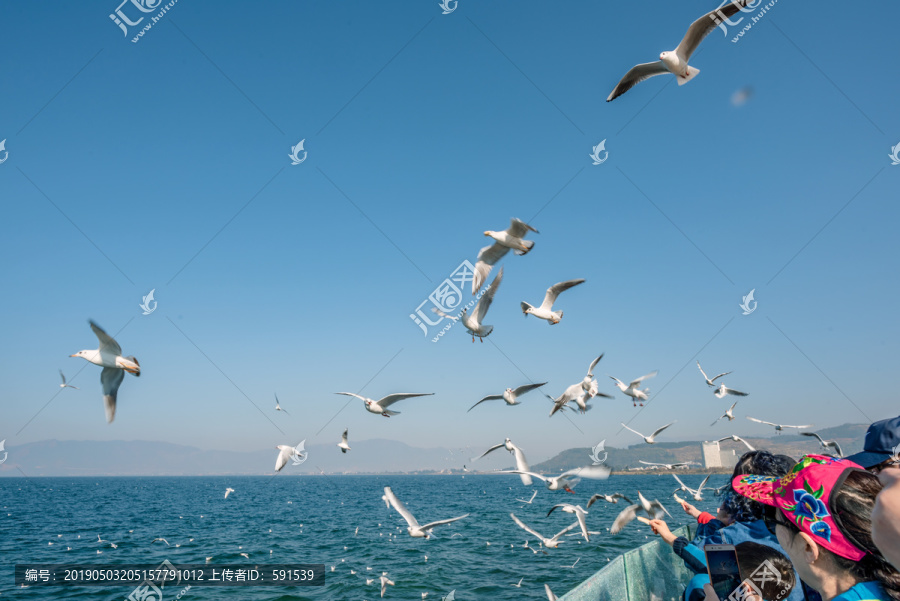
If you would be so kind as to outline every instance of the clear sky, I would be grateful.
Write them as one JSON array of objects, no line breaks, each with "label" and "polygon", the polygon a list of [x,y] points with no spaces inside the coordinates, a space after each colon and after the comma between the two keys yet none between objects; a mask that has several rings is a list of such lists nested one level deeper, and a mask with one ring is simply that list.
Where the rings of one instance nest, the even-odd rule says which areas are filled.
[{"label": "clear sky", "polygon": [[[605,99],[628,68],[675,47],[691,21],[717,5],[709,2],[470,2],[443,16],[437,2],[178,2],[135,43],[130,40],[156,11],[124,35],[109,16],[118,6],[109,5],[4,3],[0,10],[1,135],[8,157],[0,166],[3,343],[0,432],[8,447],[45,439],[169,441],[211,449],[253,450],[281,443],[336,441],[345,426],[355,439],[388,438],[419,446],[487,447],[510,436],[536,461],[572,446],[633,444],[639,440],[618,425],[623,420],[645,433],[676,419],[663,441],[771,433],[743,416],[821,427],[886,418],[899,412],[892,377],[900,356],[897,276],[900,169],[887,157],[900,138],[896,27],[900,6],[882,0],[873,12],[830,0],[814,5],[779,1],[735,43],[730,40],[751,20],[708,36],[690,62],[702,72],[681,88],[670,75],[647,80],[610,104]],[[515,216],[540,229],[530,255],[504,259],[505,277],[486,321],[496,329],[484,343],[472,342],[459,325],[434,344],[408,315],[465,259],[474,262],[487,229],[503,230]],[[596,399],[590,414],[547,417],[550,402],[533,392],[517,408],[487,403],[465,413],[482,396],[534,380],[555,396],[584,375],[591,358],[606,353],[595,375],[612,400]],[[98,345],[87,319],[102,325],[143,367],[141,378],[125,377],[114,424],[105,421],[97,367],[67,355]],[[566,317],[556,326],[521,316],[519,301],[538,304],[549,284],[578,276],[588,281],[559,298]],[[696,371],[697,358],[708,372],[733,371],[725,383],[750,393],[737,407],[738,422],[708,427],[733,401],[715,399]],[[387,420],[335,393],[435,392],[397,405],[401,415]],[[617,392],[607,374],[628,380],[655,369],[650,404],[642,411]],[[594,166],[588,154],[603,139],[609,160]],[[744,316],[738,304],[752,288],[759,308]],[[302,138],[307,159],[295,166],[287,155]],[[152,288],[158,305],[149,316],[138,305]],[[58,368],[81,390],[58,390]],[[130,1],[120,9],[133,22],[142,14]],[[749,86],[753,94],[737,107],[732,95]],[[290,416],[274,412],[275,391]]]}]

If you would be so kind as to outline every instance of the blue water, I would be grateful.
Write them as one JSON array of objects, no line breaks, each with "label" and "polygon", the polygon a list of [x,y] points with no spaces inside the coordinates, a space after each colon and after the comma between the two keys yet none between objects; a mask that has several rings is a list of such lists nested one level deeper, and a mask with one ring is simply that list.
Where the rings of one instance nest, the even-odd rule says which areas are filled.
[{"label": "blue water", "polygon": [[[671,527],[694,522],[671,498],[676,485],[670,474],[615,476],[606,481],[583,480],[572,493],[548,491],[543,485],[524,487],[516,476],[491,475],[441,476],[280,476],[269,477],[0,478],[0,595],[5,599],[125,600],[135,587],[14,587],[14,563],[155,564],[167,559],[175,564],[202,563],[211,555],[211,564],[246,563],[243,552],[255,563],[325,563],[327,583],[321,587],[193,587],[181,597],[182,601],[205,599],[276,600],[313,599],[379,599],[378,577],[385,570],[396,585],[388,588],[385,599],[421,599],[421,593],[428,593],[427,601],[438,601],[455,588],[457,599],[544,599],[543,584],[547,582],[559,597],[623,552],[648,542],[649,528],[635,521],[614,538],[606,530],[624,504],[594,503],[587,518],[589,529],[603,532],[588,543],[573,535],[556,549],[536,554],[522,546],[527,538],[535,548],[539,542],[511,522],[510,511],[544,536],[551,536],[575,520],[569,513],[545,514],[554,503],[566,502],[585,504],[593,492],[620,492],[634,498],[638,489],[650,498],[659,498],[672,514]],[[382,502],[383,487],[388,485],[422,523],[470,513],[469,518],[437,528],[431,540],[410,538],[400,515]],[[714,513],[717,503],[711,491],[697,507]],[[697,486],[703,476],[681,476],[688,486]],[[712,476],[710,486],[721,486],[727,476]],[[539,491],[531,506],[515,501],[530,498],[532,490]],[[166,601],[173,599],[180,589],[167,590]],[[98,534],[118,547],[96,542]],[[226,499],[222,498],[228,486],[236,490]],[[366,587],[365,578],[376,578],[376,582]],[[511,586],[524,577],[521,589]],[[164,537],[171,545],[151,540]]]}]

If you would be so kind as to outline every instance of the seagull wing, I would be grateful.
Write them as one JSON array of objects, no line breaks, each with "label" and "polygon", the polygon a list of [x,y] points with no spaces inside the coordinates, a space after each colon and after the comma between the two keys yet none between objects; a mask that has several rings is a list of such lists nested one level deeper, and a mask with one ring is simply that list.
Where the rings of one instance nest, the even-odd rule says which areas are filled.
[{"label": "seagull wing", "polygon": [[655,370],[650,373],[631,381],[630,387],[637,387],[643,380],[651,378],[657,375],[659,371]]},{"label": "seagull wing", "polygon": [[385,409],[398,401],[410,398],[433,395],[435,393],[396,393],[385,396],[376,403]]},{"label": "seagull wing", "polygon": [[388,501],[398,512],[404,519],[410,527],[418,529],[419,525],[416,519],[406,507],[396,496],[392,491],[390,487],[385,487],[384,491]]},{"label": "seagull wing", "polygon": [[472,410],[475,407],[481,403],[488,400],[495,400],[502,399],[504,395],[489,395],[474,404],[467,412]]},{"label": "seagull wing", "polygon": [[701,483],[697,490],[698,494],[703,490],[707,483],[709,479],[710,475],[707,475]]},{"label": "seagull wing", "polygon": [[507,247],[498,243],[494,243],[481,249],[475,266],[475,272],[473,278],[472,294],[475,295],[480,290],[492,268],[510,249]]},{"label": "seagull wing", "polygon": [[465,514],[465,515],[448,519],[440,520],[429,523],[421,526],[422,530],[429,530],[437,526],[450,523],[464,518],[469,516],[471,514]]},{"label": "seagull wing", "polygon": [[575,279],[557,283],[548,288],[541,306],[542,309],[550,310],[558,297],[562,292],[585,282],[585,279]]},{"label": "seagull wing", "polygon": [[524,523],[512,513],[509,514],[513,520],[518,526],[531,534],[541,540],[545,540],[543,536],[528,526]]},{"label": "seagull wing", "polygon": [[[513,448],[513,453],[515,458],[516,466],[516,470],[523,472],[529,472],[530,468],[528,464],[525,456],[523,452],[519,447],[514,445]],[[531,484],[529,482],[525,484]]]},{"label": "seagull wing", "polygon": [[838,457],[844,457],[844,455],[840,446],[836,441],[832,441],[831,440],[830,445],[832,445],[836,452]]},{"label": "seagull wing", "polygon": [[357,398],[364,401],[371,400],[366,397],[364,397],[354,393],[344,392],[336,392],[335,394],[341,395],[350,396]]},{"label": "seagull wing", "polygon": [[687,489],[687,487],[679,477],[675,474],[671,474],[681,486],[682,488],[682,490]]},{"label": "seagull wing", "polygon": [[799,434],[803,436],[814,437],[824,446],[827,443],[821,437],[821,436],[814,432],[800,432]]},{"label": "seagull wing", "polygon": [[669,72],[661,60],[656,62],[639,64],[631,68],[616,86],[607,99],[608,103],[623,94],[639,83],[651,77]]},{"label": "seagull wing", "polygon": [[550,588],[549,585],[545,584],[545,592],[549,601],[557,601],[557,598]]},{"label": "seagull wing", "polygon": [[610,534],[614,535],[619,533],[624,527],[626,525],[635,519],[637,510],[641,508],[641,505],[637,504],[633,504],[622,510],[615,519],[610,529]]},{"label": "seagull wing", "polygon": [[712,11],[702,16],[692,23],[679,45],[675,50],[677,54],[685,60],[688,60],[703,39],[725,19],[730,17],[737,13],[741,7],[745,5],[747,0],[733,0],[733,1],[718,9]]},{"label": "seagull wing", "polygon": [[733,389],[727,388],[729,387],[724,387],[724,392],[731,395],[738,396],[748,396],[748,393],[743,392]]},{"label": "seagull wing", "polygon": [[93,321],[89,321],[90,325],[93,331],[98,338],[100,343],[99,350],[102,352],[113,353],[118,356],[121,355],[121,348],[118,343]]},{"label": "seagull wing", "polygon": [[521,238],[525,236],[528,231],[539,233],[535,228],[516,218],[512,218],[510,226],[506,231],[506,233],[517,238]]},{"label": "seagull wing", "polygon": [[595,368],[601,359],[603,358],[604,354],[602,354],[592,361],[589,367],[589,369],[586,375],[592,378],[594,374],[593,373],[594,368]]},{"label": "seagull wing", "polygon": [[[545,383],[523,385],[518,387],[513,390],[513,395],[516,397],[523,395],[529,392],[545,385],[548,382],[543,382]],[[501,396],[496,398],[502,398],[502,394]]]},{"label": "seagull wing", "polygon": [[590,498],[587,503],[588,510],[591,506],[593,504],[597,501],[605,498],[606,497],[602,494],[595,494],[590,497]]},{"label": "seagull wing", "polygon": [[481,458],[485,456],[489,453],[500,448],[501,448],[505,447],[505,443],[500,443],[502,444],[498,444],[491,447],[487,450],[481,455],[472,461],[476,461]]},{"label": "seagull wing", "polygon": [[343,433],[341,439],[343,444],[348,444],[348,433],[349,429],[347,427]]},{"label": "seagull wing", "polygon": [[[550,540],[553,541],[557,540],[563,535],[570,531],[574,528],[579,526],[579,520],[571,524],[567,527],[553,536]],[[585,530],[586,532],[586,527]]]},{"label": "seagull wing", "polygon": [[796,428],[794,429],[810,428],[814,426],[815,425],[809,424],[811,425],[781,425],[782,428]]},{"label": "seagull wing", "polygon": [[547,483],[548,478],[536,473],[528,471],[522,470],[500,470],[496,473],[511,473],[523,475],[526,475],[537,478]]},{"label": "seagull wing", "polygon": [[124,370],[105,366],[101,373],[101,380],[107,420],[110,424],[114,419],[115,415],[118,389],[124,378]]},{"label": "seagull wing", "polygon": [[295,452],[295,448],[287,445],[278,445],[279,453],[276,459],[275,472],[280,471],[286,464],[288,460]]},{"label": "seagull wing", "polygon": [[717,375],[709,381],[714,382],[717,380],[717,379],[730,374],[731,372],[724,372]]},{"label": "seagull wing", "polygon": [[703,376],[705,380],[709,380],[708,376],[702,368],[698,360],[697,363],[698,368]]},{"label": "seagull wing", "polygon": [[623,423],[620,423],[623,427],[640,436],[644,439],[644,435],[639,432],[635,431],[637,430],[632,429]]},{"label": "seagull wing", "polygon": [[482,324],[487,312],[493,301],[494,296],[502,280],[503,272],[503,268],[502,266],[499,272],[492,282],[489,288],[479,299],[474,311],[476,320],[479,325]]},{"label": "seagull wing", "polygon": [[61,377],[63,385],[67,384],[66,383],[66,379],[62,371],[60,370],[59,369],[59,373]]},{"label": "seagull wing", "polygon": [[655,431],[653,433],[650,438],[654,438],[658,435],[663,431],[675,423],[676,422],[672,422],[659,428]]},{"label": "seagull wing", "polygon": [[779,425],[774,423],[762,420],[757,419],[749,416],[746,416],[748,420],[763,424],[769,425],[775,427]]}]

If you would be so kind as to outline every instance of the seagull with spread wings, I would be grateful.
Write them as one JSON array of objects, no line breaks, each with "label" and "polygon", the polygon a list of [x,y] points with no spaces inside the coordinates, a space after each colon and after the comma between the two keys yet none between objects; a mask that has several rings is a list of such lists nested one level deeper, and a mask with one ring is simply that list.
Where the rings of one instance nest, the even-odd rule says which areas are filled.
[{"label": "seagull with spread wings", "polygon": [[658,61],[649,63],[639,64],[629,70],[616,86],[607,99],[607,103],[628,91],[637,84],[651,77],[662,74],[669,73],[676,75],[679,87],[695,77],[699,73],[699,69],[688,65],[688,61],[703,39],[724,21],[744,8],[749,0],[733,0],[731,2],[702,16],[692,23],[682,40],[675,50],[662,52]]},{"label": "seagull with spread wings", "polygon": [[573,287],[584,283],[586,279],[575,279],[557,283],[548,288],[542,303],[539,307],[535,307],[523,301],[519,304],[523,312],[526,317],[530,314],[540,319],[547,320],[550,325],[554,325],[559,323],[563,316],[563,310],[553,311],[552,307],[561,293]]},{"label": "seagull with spread wings", "polygon": [[544,386],[546,382],[543,383],[522,385],[514,389],[508,387],[501,395],[489,395],[483,398],[472,406],[468,411],[470,411],[483,402],[490,400],[497,400],[502,399],[510,406],[521,404],[517,399],[521,396],[531,391]]},{"label": "seagull with spread wings", "polygon": [[619,493],[613,493],[612,495],[602,494],[598,493],[593,495],[588,501],[587,506],[588,509],[596,502],[602,499],[609,503],[618,503],[618,499],[623,499],[630,504],[634,502],[626,496]]},{"label": "seagull with spread wings", "polygon": [[747,416],[747,419],[754,422],[772,426],[775,428],[776,432],[780,433],[786,428],[792,428],[797,429],[810,428],[814,425],[791,425],[779,424]]},{"label": "seagull with spread wings", "polygon": [[500,448],[504,448],[514,455],[517,471],[522,472],[520,475],[522,483],[528,487],[532,484],[532,480],[530,476],[526,475],[530,469],[523,451],[517,446],[507,437],[504,442],[491,447],[478,457],[473,459],[473,462]]},{"label": "seagull with spread wings", "polygon": [[735,435],[731,435],[720,439],[716,442],[722,442],[727,440],[731,440],[735,442],[741,442],[747,447],[749,451],[755,451],[756,449],[745,440],[739,436]]},{"label": "seagull with spread wings", "polygon": [[603,465],[592,465],[566,471],[556,476],[544,476],[533,472],[518,470],[502,470],[497,473],[514,473],[522,475],[524,474],[536,478],[545,482],[548,490],[564,490],[570,493],[574,493],[573,489],[582,478],[587,478],[600,480],[607,479],[611,473],[611,469],[607,466]]},{"label": "seagull with spread wings", "polygon": [[586,518],[587,512],[579,505],[574,505],[566,503],[562,503],[553,506],[549,511],[547,515],[548,517],[558,508],[567,513],[571,513],[575,515],[582,534],[586,541],[586,542],[590,542],[589,533],[586,523]]},{"label": "seagull with spread wings", "polygon": [[107,420],[111,424],[115,416],[118,390],[124,379],[125,371],[135,376],[140,376],[141,368],[136,358],[132,356],[123,357],[120,345],[99,326],[94,321],[89,321],[90,326],[99,341],[99,348],[94,350],[81,350],[69,357],[80,357],[96,365],[103,367],[101,374],[101,381]]},{"label": "seagull with spread wings", "polygon": [[686,467],[690,464],[688,462],[672,463],[671,464],[665,463],[660,463],[648,462],[643,460],[639,460],[639,462],[645,465],[666,468],[664,469],[671,470],[680,467]]},{"label": "seagull with spread wings", "polygon": [[660,433],[675,423],[676,422],[672,422],[657,429],[650,435],[646,436],[622,423],[621,424],[624,428],[629,430],[634,433],[642,437],[645,443],[650,444],[655,444],[656,440],[655,439]]},{"label": "seagull with spread wings", "polygon": [[629,382],[627,386],[620,380],[611,376],[609,377],[615,381],[617,387],[626,395],[632,398],[635,407],[640,400],[641,407],[647,399],[648,401],[649,388],[641,389],[639,387],[642,381],[653,377],[657,375],[657,370]]},{"label": "seagull with spread wings", "polygon": [[733,411],[737,403],[737,400],[726,412],[711,424],[712,427],[719,421],[724,418],[726,418],[730,421],[733,421],[735,418]]},{"label": "seagull with spread wings", "polygon": [[512,249],[518,255],[525,255],[534,247],[534,241],[523,239],[528,231],[539,233],[536,229],[516,218],[512,218],[510,226],[506,231],[485,231],[484,235],[495,239],[494,243],[481,249],[478,255],[472,286],[472,296],[476,295],[489,274],[493,266]]},{"label": "seagull with spread wings", "polygon": [[394,393],[386,396],[377,401],[354,393],[344,392],[337,392],[336,394],[355,397],[363,401],[365,405],[365,409],[374,414],[379,414],[386,417],[390,417],[394,415],[400,414],[400,412],[389,410],[388,407],[399,401],[410,398],[433,395],[435,393]]},{"label": "seagull with spread wings", "polygon": [[546,548],[557,548],[558,544],[566,541],[561,541],[559,538],[580,524],[576,521],[555,535],[551,538],[545,537],[525,524],[511,512],[510,515],[515,523],[521,528],[538,538]]},{"label": "seagull with spread wings", "polygon": [[427,524],[420,525],[412,514],[400,500],[396,496],[390,487],[385,487],[384,490],[386,499],[390,504],[404,519],[408,525],[407,530],[411,537],[429,539],[431,536],[431,530],[440,525],[448,524],[469,516],[469,514],[453,518],[431,522]]},{"label": "seagull with spread wings", "polygon": [[839,444],[835,441],[826,441],[818,434],[814,432],[800,432],[801,435],[811,437],[815,437],[825,451],[833,450],[837,457],[842,458],[843,456],[842,450]]},{"label": "seagull with spread wings", "polygon": [[695,501],[703,501],[702,492],[709,479],[710,475],[706,476],[697,489],[693,489],[685,485],[681,479],[675,474],[671,474],[681,486],[674,492],[684,491],[691,495]]},{"label": "seagull with spread wings", "polygon": [[714,388],[715,386],[714,382],[719,378],[724,377],[722,376],[728,375],[733,372],[727,372],[721,373],[710,379],[704,371],[700,364],[698,360],[697,365],[706,382],[707,386]]},{"label": "seagull with spread wings", "polygon": [[66,378],[61,370],[59,370],[59,372],[62,382],[59,386],[61,387],[59,388],[70,388],[78,390],[79,388],[72,385],[68,384]]}]

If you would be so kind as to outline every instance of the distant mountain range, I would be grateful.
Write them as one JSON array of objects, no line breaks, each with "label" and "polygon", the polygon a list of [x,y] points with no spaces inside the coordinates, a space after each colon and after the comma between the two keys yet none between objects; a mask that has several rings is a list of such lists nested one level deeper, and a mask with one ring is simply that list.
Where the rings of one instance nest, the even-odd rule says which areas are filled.
[{"label": "distant mountain range", "polygon": [[[274,472],[275,448],[248,452],[203,450],[193,447],[162,442],[140,441],[66,441],[49,440],[5,448],[8,458],[0,467],[0,476],[164,476],[225,475],[259,475]],[[297,466],[289,464],[284,473],[303,474],[324,472],[330,474],[355,473],[460,473],[462,465],[471,460],[447,448],[417,448],[398,441],[374,439],[365,441],[352,441],[351,455],[343,456],[333,444],[310,445],[306,449],[309,453],[307,461]],[[606,447],[608,466],[621,470],[642,466],[638,460],[659,463],[700,462],[700,441],[647,444],[641,443],[625,448]],[[793,434],[782,434],[767,438],[746,438],[753,447],[797,457],[822,450],[816,439]],[[533,471],[550,474],[590,464],[590,447],[568,449],[548,460],[531,466]],[[847,454],[861,451],[867,424],[846,424],[841,426],[819,430],[819,434],[829,440],[836,440]],[[742,443],[722,442],[722,449],[734,448],[738,456],[746,450]]]}]

